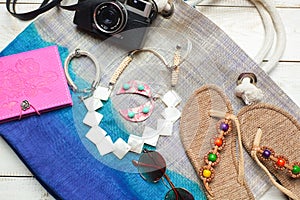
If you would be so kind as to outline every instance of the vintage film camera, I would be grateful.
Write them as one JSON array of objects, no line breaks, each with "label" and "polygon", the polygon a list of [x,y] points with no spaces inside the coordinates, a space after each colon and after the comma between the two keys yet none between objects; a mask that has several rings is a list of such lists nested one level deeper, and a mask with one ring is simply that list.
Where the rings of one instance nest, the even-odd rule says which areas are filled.
[{"label": "vintage film camera", "polygon": [[119,1],[101,0],[79,0],[79,5],[74,17],[74,22],[79,28],[89,32],[103,39],[113,36],[112,37],[111,41],[130,50],[140,48],[143,44],[144,36],[149,25],[155,18],[157,14],[157,7],[154,1],[140,0],[126,0],[123,2]]}]

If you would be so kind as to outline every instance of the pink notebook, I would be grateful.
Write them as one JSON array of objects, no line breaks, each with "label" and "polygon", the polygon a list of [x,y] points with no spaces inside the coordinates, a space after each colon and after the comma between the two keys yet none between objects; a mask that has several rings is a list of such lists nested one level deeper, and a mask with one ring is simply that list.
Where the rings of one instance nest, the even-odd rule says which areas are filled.
[{"label": "pink notebook", "polygon": [[57,46],[48,47],[21,53],[2,57],[0,57],[0,123],[9,120],[21,118],[33,114],[40,114],[44,112],[63,107],[72,105],[72,100],[63,69]]}]

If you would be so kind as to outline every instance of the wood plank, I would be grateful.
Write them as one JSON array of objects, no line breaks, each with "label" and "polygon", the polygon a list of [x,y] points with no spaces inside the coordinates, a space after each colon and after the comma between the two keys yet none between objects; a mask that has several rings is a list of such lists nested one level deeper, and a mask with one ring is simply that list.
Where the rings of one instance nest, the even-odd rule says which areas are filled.
[{"label": "wood plank", "polygon": [[260,199],[261,200],[271,200],[269,199],[276,200],[285,200],[288,198],[285,195],[274,186],[270,188]]},{"label": "wood plank", "polygon": [[[264,32],[263,25],[261,21],[260,17],[255,8],[247,7],[221,7],[201,6],[197,6],[197,9],[216,24],[230,36],[250,57],[254,58],[256,54],[260,49],[264,39]],[[288,61],[300,61],[300,54],[298,50],[300,45],[300,9],[283,8],[279,8],[278,10],[284,24],[286,32],[287,37],[287,41],[286,48],[281,60]],[[236,16],[239,16],[237,20]],[[267,56],[266,59],[270,59]]]},{"label": "wood plank", "polygon": [[[7,12],[4,4],[0,4],[0,51],[5,47],[28,25],[31,21],[23,21],[19,20],[11,15],[11,14]],[[36,7],[32,5],[22,5],[23,8],[28,10],[29,9]]]},{"label": "wood plank", "polygon": [[0,137],[0,176],[32,176],[32,174],[30,172],[22,162],[8,145],[3,139],[3,138]]},{"label": "wood plank", "polygon": [[[253,5],[250,0],[217,0],[219,1],[213,0],[203,0],[198,4],[202,5],[215,6],[228,6],[237,7],[250,6],[252,7]],[[277,7],[293,7],[298,8],[300,7],[300,3],[298,0],[298,2],[294,0],[273,0],[271,1],[275,3],[273,4]]]},{"label": "wood plank", "polygon": [[[17,3],[18,4],[36,4],[40,5],[44,0],[18,0]],[[63,4],[67,4],[69,5],[74,4],[78,2],[77,0],[64,0],[63,3]],[[0,4],[5,4],[6,2],[6,0],[0,0]]]},{"label": "wood plank", "polygon": [[300,84],[299,80],[300,68],[300,63],[298,62],[280,62],[276,68],[275,69],[270,75],[270,76],[283,91],[300,107]]},{"label": "wood plank", "polygon": [[[235,7],[246,6],[253,6],[253,4],[248,0],[202,0],[199,4],[203,5],[214,6],[231,6]],[[277,8],[278,7],[290,7],[299,8],[300,6],[300,2],[295,0],[273,0],[273,1]],[[18,0],[19,3],[30,3],[39,4],[44,0]],[[64,0],[64,3],[68,3],[77,2],[76,0]],[[5,0],[0,0],[0,3],[4,3],[7,1]]]},{"label": "wood plank", "polygon": [[[0,176],[0,199],[11,200],[27,199],[28,200],[32,199],[32,200],[36,199],[43,200],[54,200],[54,198],[40,185],[36,179],[32,178],[1,178]],[[278,188],[273,187],[259,200],[267,200],[271,199],[276,200],[283,200],[287,198],[277,189]]]},{"label": "wood plank", "polygon": [[29,199],[35,200],[33,199],[48,200],[54,200],[54,198],[40,185],[36,179],[32,178],[6,178],[0,177],[0,199],[11,200],[17,200],[24,199],[31,200]]}]

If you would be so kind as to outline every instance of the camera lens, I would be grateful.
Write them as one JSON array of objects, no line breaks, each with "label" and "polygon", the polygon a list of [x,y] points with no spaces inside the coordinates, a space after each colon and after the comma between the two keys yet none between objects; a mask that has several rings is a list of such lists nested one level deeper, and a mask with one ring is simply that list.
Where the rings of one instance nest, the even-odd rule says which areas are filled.
[{"label": "camera lens", "polygon": [[125,26],[127,22],[127,11],[124,6],[124,5],[118,2],[105,2],[100,4],[95,8],[94,13],[94,21],[95,23],[97,28],[101,31],[105,33],[111,34],[116,33],[122,30]]}]

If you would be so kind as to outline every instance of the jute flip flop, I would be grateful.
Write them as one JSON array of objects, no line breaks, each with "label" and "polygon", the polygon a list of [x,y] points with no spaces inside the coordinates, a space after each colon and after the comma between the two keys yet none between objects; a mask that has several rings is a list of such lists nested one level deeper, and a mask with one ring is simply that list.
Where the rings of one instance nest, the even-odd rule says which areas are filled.
[{"label": "jute flip flop", "polygon": [[[300,156],[299,152],[300,148],[300,125],[298,121],[286,111],[271,105],[261,103],[251,106],[244,107],[239,113],[238,118],[241,124],[242,140],[244,146],[248,152],[262,169],[266,172],[275,186],[291,198],[300,200]],[[274,175],[279,180],[280,184],[271,176]]]},{"label": "jute flip flop", "polygon": [[[236,117],[234,116],[230,102],[220,89],[213,85],[206,85],[194,92],[187,102],[182,112],[180,127],[180,133],[182,142],[186,152],[200,180],[205,188],[208,199],[255,199],[244,181],[243,174],[243,156],[236,151],[236,141],[238,125]],[[239,141],[240,147],[239,152],[242,152],[241,147],[241,141]],[[240,162],[239,163],[236,157],[238,154]],[[219,118],[220,113],[226,113]]]}]

